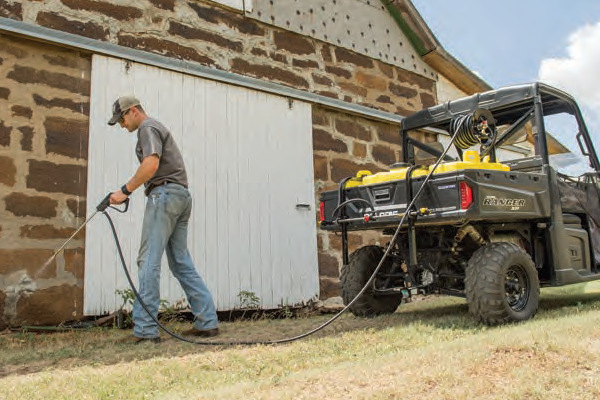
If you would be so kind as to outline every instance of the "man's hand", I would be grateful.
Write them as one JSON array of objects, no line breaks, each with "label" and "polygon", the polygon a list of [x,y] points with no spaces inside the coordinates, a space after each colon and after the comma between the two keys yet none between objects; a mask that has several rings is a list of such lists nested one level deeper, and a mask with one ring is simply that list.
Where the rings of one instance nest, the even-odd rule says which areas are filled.
[{"label": "man's hand", "polygon": [[124,202],[128,197],[129,196],[125,195],[120,189],[110,194],[110,204],[120,204]]}]

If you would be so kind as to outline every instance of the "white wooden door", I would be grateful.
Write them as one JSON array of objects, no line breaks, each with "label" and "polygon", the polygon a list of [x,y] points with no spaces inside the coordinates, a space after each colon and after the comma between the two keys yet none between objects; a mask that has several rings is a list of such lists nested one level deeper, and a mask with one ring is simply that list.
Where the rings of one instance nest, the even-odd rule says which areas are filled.
[{"label": "white wooden door", "polygon": [[[188,244],[197,268],[209,287],[219,310],[229,310],[240,306],[240,293],[249,292],[258,297],[262,308],[274,308],[302,303],[318,296],[318,277],[312,153],[312,124],[309,104],[166,70],[95,55],[92,64],[92,89],[90,125],[87,207],[88,215],[108,192],[116,190],[131,177],[138,165],[135,155],[136,134],[107,125],[113,101],[120,95],[131,93],[138,97],[149,115],[158,119],[170,129],[182,152],[194,201]],[[118,309],[122,300],[114,291],[128,287],[107,221],[102,215],[86,227],[85,314],[96,315]],[[128,214],[110,213],[115,222],[128,265],[137,285],[137,257],[145,199],[141,189],[133,194]],[[183,299],[184,295],[178,283],[171,275],[164,256],[162,270],[161,297],[172,304]]]}]

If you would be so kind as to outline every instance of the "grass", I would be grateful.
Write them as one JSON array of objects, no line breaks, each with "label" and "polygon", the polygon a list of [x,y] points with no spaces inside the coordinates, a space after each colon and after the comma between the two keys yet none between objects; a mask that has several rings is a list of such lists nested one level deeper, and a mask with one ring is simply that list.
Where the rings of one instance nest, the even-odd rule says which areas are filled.
[{"label": "grass", "polygon": [[[55,399],[300,399],[476,399],[600,399],[600,283],[545,290],[537,317],[524,323],[491,328],[477,324],[469,316],[463,299],[435,297],[402,305],[395,314],[362,320],[347,314],[321,332],[307,339],[286,345],[218,348],[192,345],[170,340],[160,344],[124,345],[116,343],[116,339],[132,332],[108,329],[50,334],[14,333],[0,335],[0,398]],[[245,321],[223,324],[219,340],[273,339],[299,334],[325,321],[330,316],[316,316],[293,319]],[[170,323],[175,330],[187,328],[187,324]]]}]

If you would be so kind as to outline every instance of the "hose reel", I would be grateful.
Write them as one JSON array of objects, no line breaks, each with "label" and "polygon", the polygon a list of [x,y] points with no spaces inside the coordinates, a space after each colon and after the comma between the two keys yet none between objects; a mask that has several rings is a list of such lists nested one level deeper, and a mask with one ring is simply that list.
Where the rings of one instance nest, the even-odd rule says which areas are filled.
[{"label": "hose reel", "polygon": [[458,116],[450,121],[450,132],[454,133],[458,132],[454,141],[455,146],[460,149],[464,150],[477,144],[481,144],[480,152],[481,156],[487,154],[490,148],[496,139],[497,134],[496,127],[496,121],[489,110],[480,108],[473,113]]}]

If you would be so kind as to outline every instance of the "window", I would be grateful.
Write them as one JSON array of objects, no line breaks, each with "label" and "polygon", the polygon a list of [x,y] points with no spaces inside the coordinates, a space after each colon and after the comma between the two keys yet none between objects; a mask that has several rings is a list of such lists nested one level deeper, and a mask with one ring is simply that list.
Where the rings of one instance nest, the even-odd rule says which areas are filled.
[{"label": "window", "polygon": [[561,174],[572,176],[579,176],[587,172],[594,172],[589,163],[588,158],[584,156],[578,143],[576,137],[579,131],[579,126],[574,115],[565,112],[544,116],[544,122],[545,127],[547,134],[547,143],[550,165]]}]

